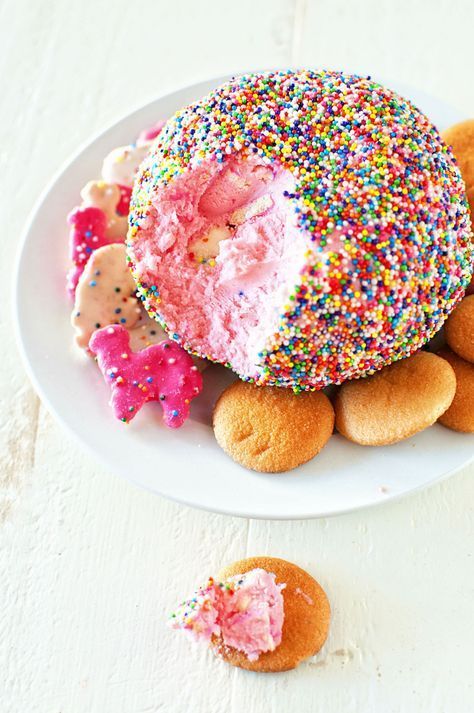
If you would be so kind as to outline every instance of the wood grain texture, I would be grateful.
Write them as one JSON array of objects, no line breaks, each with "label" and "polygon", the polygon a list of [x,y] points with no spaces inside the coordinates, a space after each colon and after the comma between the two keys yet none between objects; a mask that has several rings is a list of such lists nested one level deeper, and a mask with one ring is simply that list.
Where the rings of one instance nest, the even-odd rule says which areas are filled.
[{"label": "wood grain texture", "polygon": [[[4,0],[0,5],[0,80],[2,84],[2,120],[0,124],[0,215],[2,221],[0,303],[1,385],[0,444],[0,709],[6,713],[177,713],[285,711],[391,713],[470,713],[474,706],[471,671],[473,572],[473,468],[399,503],[333,520],[286,523],[247,521],[193,511],[139,491],[103,470],[66,435],[38,402],[18,361],[9,309],[11,275],[20,231],[32,204],[50,175],[89,134],[155,95],[202,78],[244,68],[298,64],[353,68],[409,82],[452,102],[467,116],[474,114],[471,39],[474,11],[471,1],[360,0],[357,4],[338,0],[241,0],[237,6],[228,2],[85,0],[77,4],[60,0]],[[322,653],[292,673],[262,677],[226,666],[165,627],[166,615],[180,598],[225,563],[253,554],[267,554],[295,561],[319,580],[331,599],[334,622]]]}]

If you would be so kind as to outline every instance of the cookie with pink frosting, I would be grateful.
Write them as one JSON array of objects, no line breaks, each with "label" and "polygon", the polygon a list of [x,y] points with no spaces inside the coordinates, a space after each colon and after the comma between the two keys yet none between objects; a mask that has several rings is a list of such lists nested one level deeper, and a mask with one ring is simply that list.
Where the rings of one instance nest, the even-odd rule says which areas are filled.
[{"label": "cookie with pink frosting", "polygon": [[182,630],[194,640],[208,644],[217,656],[238,667],[261,672],[278,672],[294,668],[302,661],[318,652],[326,640],[330,618],[330,606],[325,593],[321,587],[308,573],[291,563],[277,558],[263,557],[254,557],[239,561],[222,570],[216,579],[212,578],[189,599],[183,602],[171,616],[170,624],[172,628]]},{"label": "cookie with pink frosting", "polygon": [[89,181],[81,191],[82,205],[74,209],[68,216],[68,222],[71,226],[70,239],[70,253],[74,266],[68,271],[67,282],[67,287],[70,294],[74,296],[77,285],[84,268],[93,252],[101,247],[114,243],[123,243],[126,236],[128,224],[128,214],[131,192],[130,188],[116,184],[110,184],[103,181]]},{"label": "cookie with pink frosting", "polygon": [[150,401],[159,401],[163,410],[163,419],[166,425],[173,428],[181,426],[189,415],[190,403],[202,390],[202,377],[190,356],[174,342],[167,340],[138,352],[133,352],[130,348],[130,337],[128,331],[120,325],[114,325],[94,331],[89,343],[89,349],[97,358],[98,365],[111,390],[110,404],[116,417],[125,423],[131,421],[144,404]]},{"label": "cookie with pink frosting", "polygon": [[70,294],[74,295],[77,284],[87,262],[94,251],[111,242],[106,236],[107,220],[105,213],[100,209],[94,206],[79,206],[69,213],[67,221],[71,227],[70,234],[70,257],[74,266],[69,270],[67,278],[67,287]]}]

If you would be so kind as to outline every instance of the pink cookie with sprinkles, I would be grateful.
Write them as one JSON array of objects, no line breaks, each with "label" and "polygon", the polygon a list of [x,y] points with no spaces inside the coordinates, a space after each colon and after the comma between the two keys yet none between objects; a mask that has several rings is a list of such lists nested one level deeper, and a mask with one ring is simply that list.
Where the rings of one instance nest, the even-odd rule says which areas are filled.
[{"label": "pink cookie with sprinkles", "polygon": [[282,71],[239,76],[182,110],[166,123],[140,168],[133,190],[127,244],[132,270],[147,311],[187,350],[231,367],[245,380],[303,390],[318,389],[375,371],[420,349],[438,330],[463,295],[472,271],[471,231],[464,186],[454,158],[435,127],[410,102],[368,78],[327,71]]},{"label": "pink cookie with sprinkles", "polygon": [[93,206],[81,206],[76,208],[68,215],[67,222],[71,226],[70,237],[70,257],[74,264],[68,274],[68,280],[67,284],[68,290],[73,296],[79,279],[93,251],[112,242],[106,235],[107,227],[107,216],[100,208]]},{"label": "pink cookie with sprinkles", "polygon": [[157,401],[161,404],[163,411],[163,419],[166,425],[173,428],[180,427],[189,415],[190,403],[202,390],[202,376],[189,355],[174,342],[167,340],[136,353],[130,351],[130,335],[124,327],[117,325],[101,328],[94,332],[89,343],[89,350],[96,355],[99,367],[111,390],[110,404],[116,417],[125,423],[131,421],[146,402]]}]

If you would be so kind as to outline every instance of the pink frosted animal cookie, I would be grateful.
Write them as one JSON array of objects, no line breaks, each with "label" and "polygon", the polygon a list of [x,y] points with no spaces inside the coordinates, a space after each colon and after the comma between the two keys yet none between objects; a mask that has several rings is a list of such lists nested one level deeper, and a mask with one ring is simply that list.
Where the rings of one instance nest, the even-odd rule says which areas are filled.
[{"label": "pink frosted animal cookie", "polygon": [[106,245],[95,251],[91,256],[78,282],[75,294],[75,301],[71,319],[72,324],[76,332],[76,343],[82,348],[87,348],[91,335],[96,329],[113,324],[121,324],[131,330],[138,322],[142,313],[142,309],[134,295],[136,287],[126,262],[125,245],[121,243]]},{"label": "pink frosted animal cookie", "polygon": [[129,422],[147,401],[159,401],[163,409],[163,418],[167,426],[175,428],[181,426],[189,414],[190,402],[202,391],[202,377],[189,354],[173,341],[167,340],[136,353],[130,351],[130,335],[124,327],[117,325],[103,328],[94,332],[89,343],[89,350],[97,356],[98,365],[105,379],[111,386],[111,398],[110,403],[116,417],[124,422]]},{"label": "pink frosted animal cookie", "polygon": [[85,265],[94,251],[103,246],[113,243],[124,242],[126,236],[128,224],[128,214],[131,191],[129,187],[116,184],[109,184],[103,181],[89,181],[80,193],[84,204],[73,210],[68,217],[68,222],[72,227],[70,240],[71,244],[71,255],[74,265],[69,271],[67,277],[67,290],[74,297],[78,282]]},{"label": "pink frosted animal cookie", "polygon": [[106,236],[107,218],[104,212],[99,208],[92,206],[76,207],[68,216],[67,221],[71,227],[70,236],[70,257],[74,264],[68,274],[68,290],[73,295],[82,272],[93,251],[111,242]]}]

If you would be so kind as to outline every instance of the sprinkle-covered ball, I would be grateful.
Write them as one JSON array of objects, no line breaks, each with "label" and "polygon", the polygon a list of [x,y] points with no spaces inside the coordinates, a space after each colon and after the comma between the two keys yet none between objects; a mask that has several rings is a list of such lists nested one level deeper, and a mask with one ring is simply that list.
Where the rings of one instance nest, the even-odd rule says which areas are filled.
[{"label": "sprinkle-covered ball", "polygon": [[128,254],[138,290],[146,308],[187,350],[230,366],[245,380],[303,390],[316,389],[371,373],[420,349],[437,331],[463,295],[472,273],[471,236],[464,185],[452,154],[431,122],[407,100],[367,78],[326,71],[282,71],[239,76],[173,116],[159,135],[137,176],[131,202]]}]

